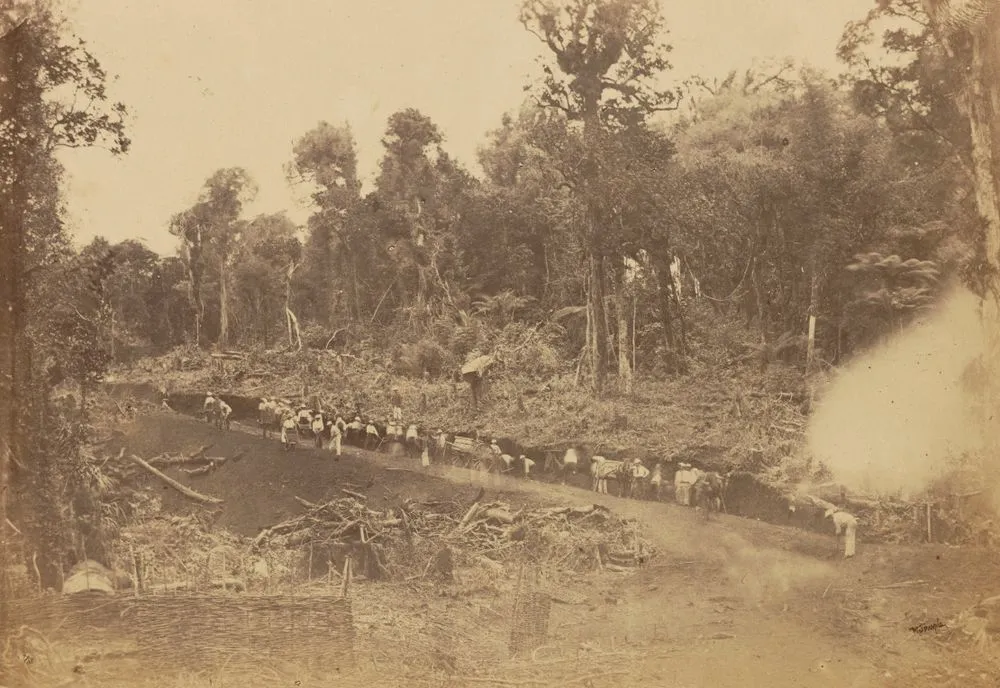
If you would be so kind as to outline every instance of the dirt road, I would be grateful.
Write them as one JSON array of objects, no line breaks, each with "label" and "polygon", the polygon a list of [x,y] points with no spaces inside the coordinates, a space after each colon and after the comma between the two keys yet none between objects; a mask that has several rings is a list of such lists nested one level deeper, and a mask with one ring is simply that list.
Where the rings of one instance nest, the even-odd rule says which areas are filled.
[{"label": "dirt road", "polygon": [[[218,523],[246,535],[299,511],[294,496],[317,500],[337,495],[342,485],[364,486],[372,504],[413,496],[467,494],[481,484],[509,499],[571,504],[602,503],[622,515],[642,520],[660,553],[636,574],[596,573],[582,604],[554,605],[551,625],[552,645],[543,652],[578,652],[626,644],[643,650],[644,659],[621,669],[615,685],[805,688],[944,685],[993,685],[992,677],[908,628],[915,624],[953,614],[988,591],[956,583],[967,580],[972,569],[983,571],[982,586],[992,585],[993,555],[927,548],[861,547],[857,558],[845,561],[837,555],[835,538],[728,516],[705,521],[694,510],[672,504],[626,500],[547,483],[482,474],[444,466],[423,469],[412,459],[347,449],[345,459],[335,462],[329,452],[301,447],[291,453],[282,451],[276,440],[260,440],[253,428],[237,427],[223,434],[196,420],[176,415],[155,415],[138,419],[126,438],[130,450],[144,455],[214,443],[211,453],[226,456],[246,448],[247,457],[202,478],[182,477],[193,488],[227,500]],[[166,487],[163,498],[171,509],[191,507]]]}]

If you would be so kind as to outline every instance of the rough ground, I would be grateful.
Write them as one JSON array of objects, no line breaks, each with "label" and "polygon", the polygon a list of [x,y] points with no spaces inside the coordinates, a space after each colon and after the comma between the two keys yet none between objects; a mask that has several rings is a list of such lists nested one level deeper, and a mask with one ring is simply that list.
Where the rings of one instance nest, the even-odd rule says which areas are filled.
[{"label": "rough ground", "polygon": [[[592,685],[823,687],[995,685],[997,674],[980,654],[955,641],[944,642],[938,632],[916,633],[910,627],[947,618],[994,592],[998,555],[982,550],[936,547],[862,546],[854,561],[837,558],[835,538],[728,516],[705,522],[693,511],[673,504],[623,500],[562,486],[472,473],[445,466],[425,471],[409,459],[347,449],[343,461],[333,462],[329,453],[302,447],[288,454],[273,440],[263,441],[247,426],[222,434],[202,422],[174,414],[157,414],[141,418],[126,429],[128,450],[147,456],[163,451],[181,451],[214,442],[213,455],[229,455],[246,447],[246,458],[205,477],[182,477],[192,488],[227,500],[217,524],[246,535],[299,511],[294,496],[316,501],[335,494],[347,483],[362,487],[373,502],[410,497],[471,496],[480,483],[509,501],[578,504],[599,503],[644,522],[661,555],[635,574],[599,573],[565,582],[583,601],[579,604],[557,604],[553,607],[550,644],[538,652],[534,660],[547,679],[577,679],[576,685],[588,685],[574,665],[575,654],[629,648],[639,652],[638,659],[608,668],[620,673],[592,679]],[[375,673],[373,686],[420,682],[413,673],[401,680],[399,649],[412,657],[437,653],[459,627],[488,663],[489,649],[502,645],[508,619],[486,599],[420,601],[398,585],[360,584],[354,596],[362,664]],[[442,641],[436,648],[408,645],[407,624],[439,625]],[[165,504],[174,510],[190,509],[190,504],[165,487]],[[474,685],[459,678],[435,685]]]}]

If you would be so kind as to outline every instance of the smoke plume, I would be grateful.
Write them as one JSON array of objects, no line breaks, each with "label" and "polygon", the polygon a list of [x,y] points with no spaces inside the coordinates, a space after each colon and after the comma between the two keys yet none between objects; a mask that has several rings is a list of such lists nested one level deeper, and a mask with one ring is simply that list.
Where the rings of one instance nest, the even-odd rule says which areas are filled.
[{"label": "smoke plume", "polygon": [[962,452],[977,450],[981,436],[970,412],[970,400],[959,381],[965,368],[981,353],[983,344],[976,296],[965,290],[956,290],[931,314],[902,332],[886,345],[859,359],[838,375],[824,395],[810,422],[808,437],[810,451],[832,471],[837,482],[866,493],[911,495],[922,490]]}]

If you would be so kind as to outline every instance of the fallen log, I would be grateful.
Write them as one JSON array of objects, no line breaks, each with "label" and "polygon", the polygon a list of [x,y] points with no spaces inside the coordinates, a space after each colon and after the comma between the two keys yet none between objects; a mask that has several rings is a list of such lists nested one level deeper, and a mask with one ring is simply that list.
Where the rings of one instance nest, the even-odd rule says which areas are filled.
[{"label": "fallen log", "polygon": [[192,469],[180,468],[180,470],[189,475],[202,475],[206,474],[210,472],[216,468],[215,464],[210,463],[201,467]]},{"label": "fallen log", "polygon": [[308,516],[299,516],[267,528],[263,529],[253,540],[253,547],[257,548],[266,540],[273,536],[289,533],[299,529],[299,526],[306,527],[308,520]]},{"label": "fallen log", "polygon": [[132,455],[132,460],[156,477],[182,494],[192,500],[204,504],[222,504],[224,500],[214,497],[201,494],[187,487],[166,475],[136,455]]},{"label": "fallen log", "polygon": [[206,451],[214,447],[214,444],[210,444],[208,445],[204,445],[194,452],[187,455],[188,458],[193,460],[204,456]]},{"label": "fallen log", "polygon": [[497,521],[507,524],[511,524],[515,522],[516,515],[503,508],[495,507],[482,510],[481,514],[485,519]]},{"label": "fallen log", "polygon": [[467,511],[455,528],[455,532],[466,530],[476,513],[479,507],[478,503],[474,502]]},{"label": "fallen log", "polygon": [[341,488],[341,492],[357,499],[363,500],[367,501],[367,496],[357,492]]},{"label": "fallen log", "polygon": [[293,498],[299,503],[308,509],[314,509],[319,508],[320,505],[308,501],[297,496]]},{"label": "fallen log", "polygon": [[207,464],[198,468],[192,469],[181,468],[181,470],[190,475],[203,475],[215,470],[224,464],[228,461],[237,462],[246,454],[246,450],[242,450],[232,457],[203,457],[201,460],[207,461]]}]

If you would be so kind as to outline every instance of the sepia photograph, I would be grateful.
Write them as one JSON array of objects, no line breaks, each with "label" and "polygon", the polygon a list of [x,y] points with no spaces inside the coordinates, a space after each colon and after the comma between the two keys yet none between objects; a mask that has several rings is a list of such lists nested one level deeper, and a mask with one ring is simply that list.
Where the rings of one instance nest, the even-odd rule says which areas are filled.
[{"label": "sepia photograph", "polygon": [[956,688],[1000,686],[1000,0],[14,0],[0,0],[0,688]]}]

